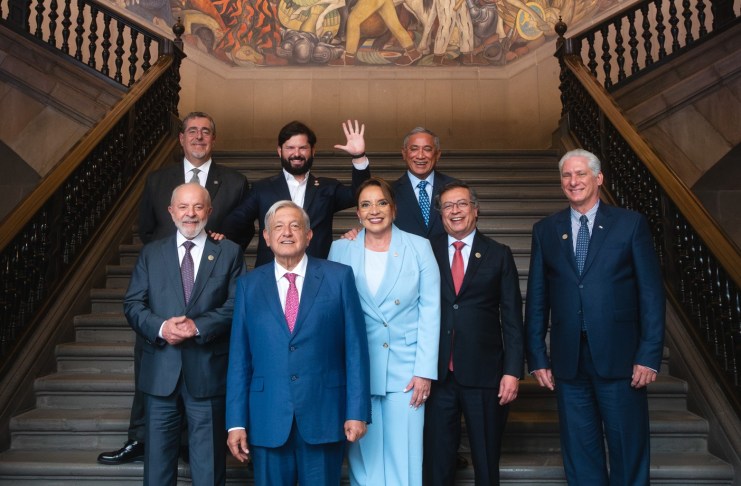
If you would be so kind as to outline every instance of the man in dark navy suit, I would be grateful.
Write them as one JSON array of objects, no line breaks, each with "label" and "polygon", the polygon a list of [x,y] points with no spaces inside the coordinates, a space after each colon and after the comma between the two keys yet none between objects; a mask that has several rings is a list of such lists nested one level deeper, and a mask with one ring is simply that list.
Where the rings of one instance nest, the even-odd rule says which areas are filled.
[{"label": "man in dark navy suit", "polygon": [[[298,121],[289,122],[279,133],[277,153],[281,161],[282,170],[280,174],[255,182],[248,196],[224,220],[222,231],[226,237],[244,246],[248,244],[254,231],[254,221],[258,219],[260,234],[265,230],[265,216],[269,208],[277,201],[289,199],[304,209],[310,217],[313,237],[306,251],[308,255],[319,258],[327,258],[332,240],[332,225],[334,213],[355,206],[355,189],[370,176],[369,162],[365,154],[364,125],[349,120],[342,124],[347,140],[345,145],[334,145],[338,149],[347,152],[353,158],[352,186],[347,186],[332,178],[316,177],[310,173],[315,153],[316,135],[309,127]],[[255,267],[273,261],[273,254],[264,239],[259,239]]]},{"label": "man in dark navy suit", "polygon": [[[528,367],[540,385],[557,392],[561,444],[565,472],[569,484],[596,486],[649,486],[649,418],[646,386],[655,381],[662,359],[665,317],[665,298],[661,271],[646,218],[641,214],[605,204],[599,198],[603,176],[600,162],[595,155],[582,149],[566,153],[559,163],[562,188],[571,206],[534,224],[526,303],[526,334]],[[545,343],[550,320],[550,357]],[[609,455],[609,476],[605,447],[605,438]]]}]

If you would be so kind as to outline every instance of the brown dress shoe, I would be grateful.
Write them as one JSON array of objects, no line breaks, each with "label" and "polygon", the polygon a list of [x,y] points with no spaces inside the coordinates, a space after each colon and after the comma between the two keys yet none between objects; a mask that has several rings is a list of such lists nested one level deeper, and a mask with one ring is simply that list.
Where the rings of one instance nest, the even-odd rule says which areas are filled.
[{"label": "brown dress shoe", "polygon": [[415,48],[411,48],[413,49],[405,50],[404,52],[400,57],[394,60],[394,64],[401,66],[407,66],[411,65],[422,57],[421,53]]},{"label": "brown dress shoe", "polygon": [[352,53],[345,52],[342,56],[336,59],[330,60],[327,64],[331,66],[342,66],[355,65],[355,58],[356,60],[355,54],[350,54]]},{"label": "brown dress shoe", "polygon": [[461,53],[460,59],[463,65],[470,65],[468,66],[477,65],[488,65],[489,63],[483,56],[481,53],[474,54],[470,52],[468,53]]},{"label": "brown dress shoe", "polygon": [[444,54],[442,55],[433,55],[433,64],[436,66],[456,66],[460,65],[457,59],[448,57],[448,56]]}]

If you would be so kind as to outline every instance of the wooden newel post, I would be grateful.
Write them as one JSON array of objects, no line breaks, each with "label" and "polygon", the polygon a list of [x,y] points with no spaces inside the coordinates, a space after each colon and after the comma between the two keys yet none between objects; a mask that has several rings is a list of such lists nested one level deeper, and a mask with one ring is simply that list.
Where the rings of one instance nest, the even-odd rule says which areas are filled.
[{"label": "wooden newel post", "polygon": [[30,6],[31,4],[31,0],[8,0],[8,14],[7,21],[10,27],[21,32],[30,33],[29,21],[31,10]]}]

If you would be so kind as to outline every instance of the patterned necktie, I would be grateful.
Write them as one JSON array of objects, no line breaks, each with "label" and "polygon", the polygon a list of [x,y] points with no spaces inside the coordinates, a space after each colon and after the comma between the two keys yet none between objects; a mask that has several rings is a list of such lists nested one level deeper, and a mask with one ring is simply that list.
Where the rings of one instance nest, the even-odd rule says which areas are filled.
[{"label": "patterned necktie", "polygon": [[196,183],[200,184],[200,180],[198,176],[198,175],[201,171],[200,169],[196,168],[195,168],[191,170],[193,174],[191,178],[188,182],[191,183]]},{"label": "patterned necktie", "polygon": [[575,254],[579,275],[581,275],[583,271],[585,262],[587,255],[590,237],[588,226],[588,219],[584,214],[580,218],[581,225],[577,235]]},{"label": "patterned necktie", "polygon": [[185,253],[181,265],[181,275],[183,287],[186,306],[189,302],[194,284],[194,262],[191,253],[191,249],[196,245],[191,241],[185,241],[182,245],[185,249]]},{"label": "patterned necktie", "polygon": [[462,255],[462,249],[465,245],[465,243],[461,241],[457,241],[453,243],[455,250],[453,258],[451,267],[451,271],[452,275],[456,294],[458,294],[460,290],[464,276],[464,267]]},{"label": "patterned necktie", "polygon": [[289,282],[289,286],[286,298],[285,307],[285,315],[289,330],[289,332],[293,332],[297,316],[299,304],[299,300],[298,291],[295,283],[297,274],[293,273],[286,273],[285,276]]},{"label": "patterned necktie", "polygon": [[428,181],[420,181],[417,186],[419,190],[419,204],[426,227],[429,226],[430,210],[430,199],[428,194],[426,190],[426,186],[428,185]]}]

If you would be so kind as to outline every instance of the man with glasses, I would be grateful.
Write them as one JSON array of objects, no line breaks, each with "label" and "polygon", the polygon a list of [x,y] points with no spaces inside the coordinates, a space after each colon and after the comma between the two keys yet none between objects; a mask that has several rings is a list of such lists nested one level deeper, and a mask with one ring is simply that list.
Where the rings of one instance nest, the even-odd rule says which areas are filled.
[{"label": "man with glasses", "polygon": [[524,361],[524,337],[521,296],[517,269],[510,249],[477,231],[478,201],[474,190],[464,183],[454,182],[443,187],[436,199],[446,233],[432,238],[431,243],[441,274],[441,305],[440,346],[438,362],[438,381],[433,383],[426,409],[424,439],[424,480],[426,485],[454,485],[456,456],[461,433],[461,414],[465,418],[474,469],[476,484],[499,485],[499,462],[502,437],[508,413],[508,404],[516,398]]},{"label": "man with glasses", "polygon": [[[206,228],[208,233],[219,229],[224,217],[248,194],[248,180],[237,171],[213,163],[211,156],[216,136],[215,122],[209,114],[201,112],[191,112],[183,120],[180,128],[179,139],[184,155],[181,163],[168,165],[148,175],[139,210],[139,236],[144,244],[174,235],[176,227],[168,210],[173,189],[184,183],[196,182],[207,189],[212,203],[212,208]],[[127,442],[118,450],[101,453],[97,461],[103,464],[114,465],[143,460],[144,456],[145,414],[144,398],[137,386],[131,410]],[[138,377],[143,343],[137,334],[134,357],[134,367],[135,383]]]}]

